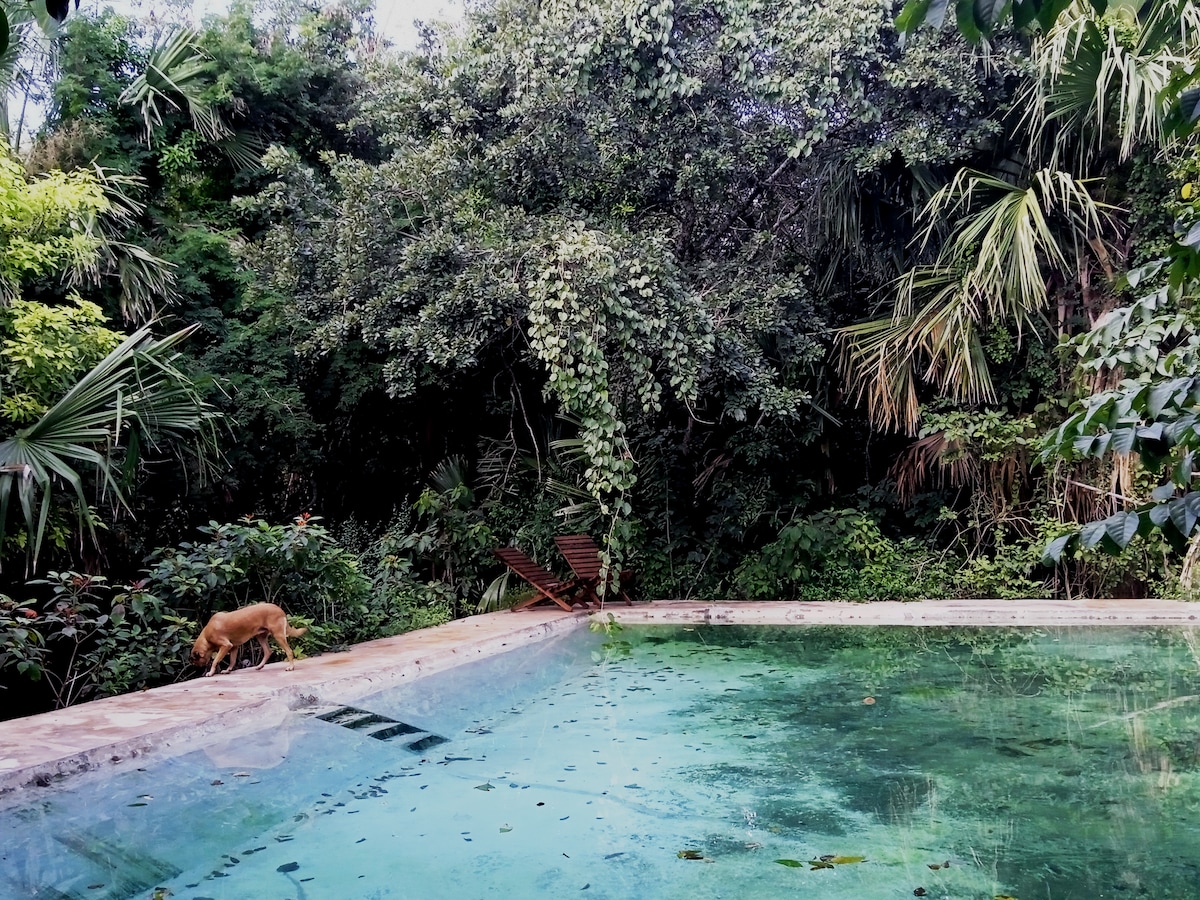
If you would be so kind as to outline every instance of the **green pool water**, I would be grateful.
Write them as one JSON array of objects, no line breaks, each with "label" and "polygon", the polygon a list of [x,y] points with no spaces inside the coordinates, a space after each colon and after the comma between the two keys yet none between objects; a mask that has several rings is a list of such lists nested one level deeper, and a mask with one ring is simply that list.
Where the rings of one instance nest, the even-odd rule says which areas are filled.
[{"label": "green pool water", "polygon": [[910,897],[1051,900],[1200,898],[1200,638],[1187,629],[1123,629],[653,626],[605,634],[578,633],[456,669],[352,704],[399,734],[386,740],[302,711],[273,729],[134,768],[79,777],[0,811],[0,896],[16,898],[332,898],[813,898],[867,900]]}]

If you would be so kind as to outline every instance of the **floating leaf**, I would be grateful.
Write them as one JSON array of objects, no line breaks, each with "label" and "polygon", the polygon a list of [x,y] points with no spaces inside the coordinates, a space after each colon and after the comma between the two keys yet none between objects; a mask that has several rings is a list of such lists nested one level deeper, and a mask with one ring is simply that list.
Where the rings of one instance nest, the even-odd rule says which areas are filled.
[{"label": "floating leaf", "polygon": [[499,828],[500,833],[507,833],[513,830],[512,826],[504,825]]},{"label": "floating leaf", "polygon": [[935,863],[933,864],[928,864],[928,868],[932,870],[939,870],[943,867],[939,864]]},{"label": "floating leaf", "polygon": [[1004,894],[998,894],[994,896],[994,900],[1017,900],[1017,898]]},{"label": "floating leaf", "polygon": [[829,861],[836,865],[854,864],[863,862],[866,858],[862,856],[835,856],[829,859]]},{"label": "floating leaf", "polygon": [[681,859],[694,860],[700,860],[704,858],[701,851],[687,849],[679,851],[678,850],[677,857]]},{"label": "floating leaf", "polygon": [[144,802],[133,802],[135,803],[126,804],[130,807],[143,807],[149,805]]},{"label": "floating leaf", "polygon": [[922,887],[916,887],[913,892],[914,896],[925,896],[927,893],[926,889]]},{"label": "floating leaf", "polygon": [[778,859],[773,862],[791,868],[803,868],[803,863],[797,860],[791,859]]},{"label": "floating leaf", "polygon": [[811,866],[810,871],[815,871],[819,869],[833,869],[835,868],[832,862],[828,862],[815,859],[809,861]]},{"label": "floating leaf", "polygon": [[487,791],[495,790],[495,786],[489,783],[483,783],[485,784],[475,786],[475,790]]},{"label": "floating leaf", "polygon": [[298,870],[299,864],[293,861],[281,865],[277,867],[276,872],[289,873]]}]

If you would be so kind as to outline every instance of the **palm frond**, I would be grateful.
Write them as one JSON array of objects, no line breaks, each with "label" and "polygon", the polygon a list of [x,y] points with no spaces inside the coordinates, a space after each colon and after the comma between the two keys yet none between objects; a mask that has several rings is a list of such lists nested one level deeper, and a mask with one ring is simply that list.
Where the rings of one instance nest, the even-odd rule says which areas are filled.
[{"label": "palm frond", "polygon": [[1189,0],[1163,0],[1146,4],[1140,18],[1130,9],[1120,9],[1101,16],[1091,4],[1076,2],[1032,48],[1031,54],[1037,75],[1020,99],[1027,111],[1023,122],[1039,143],[1051,133],[1052,156],[1062,152],[1074,140],[1081,137],[1080,152],[1090,152],[1115,139],[1121,160],[1129,159],[1140,144],[1160,145],[1165,137],[1164,122],[1170,111],[1170,101],[1163,92],[1175,70],[1195,64],[1200,45],[1200,8]]},{"label": "palm frond", "polygon": [[146,68],[121,92],[120,101],[137,107],[142,112],[148,145],[152,140],[154,129],[162,124],[164,112],[168,109],[181,110],[185,107],[197,131],[209,141],[219,141],[229,136],[230,131],[213,108],[203,98],[204,91],[211,85],[211,64],[198,43],[198,33],[190,29],[177,29],[166,35],[151,52]]},{"label": "palm frond", "polygon": [[[35,423],[0,442],[0,539],[6,527],[10,498],[16,494],[31,540],[32,557],[35,564],[44,535],[55,483],[64,482],[73,490],[79,521],[94,536],[81,470],[93,472],[100,496],[109,496],[117,506],[128,508],[115,460],[118,449],[135,463],[143,445],[157,450],[168,444],[195,457],[204,476],[219,454],[215,425],[221,415],[202,399],[191,380],[175,366],[175,347],[197,329],[194,325],[161,339],[153,338],[148,325],[132,334],[81,379]],[[35,517],[34,503],[41,497]]]},{"label": "palm frond", "polygon": [[979,310],[974,305],[975,296],[965,288],[966,276],[943,268],[932,266],[915,268],[900,278],[893,315],[844,328],[838,333],[839,363],[858,402],[865,403],[873,421],[881,428],[914,431],[919,414],[919,384],[931,383],[939,393],[970,403],[984,402],[993,396],[993,388],[979,336]]},{"label": "palm frond", "polygon": [[[1025,187],[984,172],[962,170],[929,200],[921,215],[927,224],[916,240],[923,248],[944,237],[933,265],[915,267],[896,281],[892,316],[842,329],[838,336],[840,365],[857,397],[867,405],[873,420],[882,427],[914,430],[917,422],[919,383],[930,383],[942,394],[961,402],[978,403],[993,399],[992,384],[979,334],[992,321],[1013,322],[1019,330],[1042,311],[1048,300],[1046,281],[1050,274],[1070,271],[1074,260],[1097,245],[1110,208],[1092,198],[1085,183],[1064,172],[1043,170],[1033,173]],[[945,222],[951,222],[948,235],[943,232]]]}]

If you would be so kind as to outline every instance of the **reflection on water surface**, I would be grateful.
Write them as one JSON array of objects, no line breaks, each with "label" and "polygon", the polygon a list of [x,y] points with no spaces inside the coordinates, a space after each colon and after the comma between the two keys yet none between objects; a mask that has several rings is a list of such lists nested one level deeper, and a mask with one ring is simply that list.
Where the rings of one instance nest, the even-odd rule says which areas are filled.
[{"label": "reflection on water surface", "polygon": [[0,813],[0,897],[104,898],[168,896],[176,898],[529,897],[644,898],[996,898],[1079,900],[1108,897],[1195,900],[1200,894],[1200,651],[1194,632],[1177,629],[654,627],[573,636],[468,666],[354,703],[357,708],[449,739],[422,751],[300,714],[257,736],[210,745],[192,754],[104,777],[89,776]]}]

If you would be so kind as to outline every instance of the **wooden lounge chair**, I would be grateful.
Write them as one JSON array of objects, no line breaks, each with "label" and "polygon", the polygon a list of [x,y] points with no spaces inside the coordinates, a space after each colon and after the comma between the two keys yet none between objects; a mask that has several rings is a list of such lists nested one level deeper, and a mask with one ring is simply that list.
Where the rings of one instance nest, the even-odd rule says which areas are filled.
[{"label": "wooden lounge chair", "polygon": [[565,580],[560,578],[541,566],[519,549],[511,547],[493,549],[494,554],[510,569],[536,589],[534,596],[515,605],[510,609],[515,612],[545,601],[552,602],[568,612],[572,610],[573,603],[588,607],[588,601],[579,579],[574,577]]},{"label": "wooden lounge chair", "polygon": [[[600,571],[602,566],[599,549],[590,536],[584,534],[555,537],[555,542],[559,550],[570,566],[588,599],[598,607],[602,604],[597,588],[600,582]],[[618,582],[610,576],[610,587],[606,595],[610,595],[615,587],[616,593],[628,606],[633,604],[624,587],[632,578],[632,571],[623,570]]]}]

